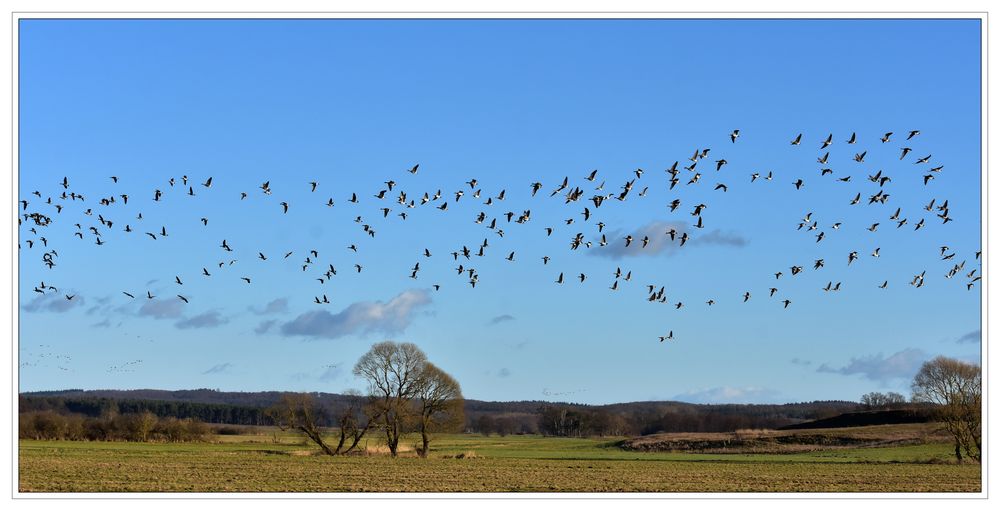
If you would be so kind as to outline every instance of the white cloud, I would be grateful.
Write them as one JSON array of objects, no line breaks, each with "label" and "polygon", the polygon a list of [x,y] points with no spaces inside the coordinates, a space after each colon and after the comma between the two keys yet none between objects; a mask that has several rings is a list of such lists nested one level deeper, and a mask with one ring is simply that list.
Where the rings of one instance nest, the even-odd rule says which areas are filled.
[{"label": "white cloud", "polygon": [[377,332],[388,334],[396,334],[405,330],[412,320],[415,310],[431,302],[430,295],[424,290],[409,290],[401,293],[387,302],[355,302],[336,314],[323,310],[306,312],[292,320],[281,325],[281,333],[286,336],[302,336],[332,339],[354,334],[363,334]]}]

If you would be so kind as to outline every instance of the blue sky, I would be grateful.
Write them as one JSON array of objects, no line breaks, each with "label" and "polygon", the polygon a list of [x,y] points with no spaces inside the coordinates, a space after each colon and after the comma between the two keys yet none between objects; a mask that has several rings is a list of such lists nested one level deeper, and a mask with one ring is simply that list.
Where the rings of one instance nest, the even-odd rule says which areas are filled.
[{"label": "blue sky", "polygon": [[[414,342],[462,383],[466,397],[490,400],[553,399],[592,403],[669,399],[704,402],[780,402],[857,398],[872,390],[905,392],[920,362],[940,354],[979,361],[980,281],[966,288],[980,243],[980,26],[978,20],[214,20],[25,20],[19,24],[20,191],[29,209],[54,219],[46,228],[23,223],[20,230],[20,391],[71,388],[196,388],[341,391],[361,387],[349,370],[372,343],[386,339]],[[664,169],[706,147],[711,152],[671,190]],[[867,204],[880,187],[865,177],[879,171],[889,177],[886,204]],[[575,203],[550,195],[566,177],[585,194]],[[608,200],[598,209],[588,198],[619,191],[632,178],[635,186],[625,201]],[[949,224],[922,208],[932,199],[949,204]],[[623,251],[624,235],[654,238],[647,249]],[[662,236],[672,226],[692,237],[682,249]],[[664,286],[668,303],[648,303],[646,284]],[[474,290],[454,269],[474,267],[480,278]],[[60,199],[63,176],[84,200]],[[610,291],[618,266],[633,278]],[[604,222],[609,246],[599,248],[596,222]],[[401,189],[418,205],[407,209],[394,201]],[[530,221],[508,223],[505,214],[527,211]],[[577,232],[595,245],[569,250]],[[421,196],[441,189],[442,199],[419,206]],[[817,230],[795,229],[810,211]],[[900,229],[890,218],[898,207],[909,222]],[[464,245],[474,251],[470,260],[450,256]],[[322,284],[317,280],[331,263],[338,274]],[[391,179],[396,184],[383,201],[374,197]],[[42,295],[33,290],[42,281],[59,289]],[[705,203],[700,230],[690,212]],[[42,264],[43,253],[55,249],[53,269]],[[944,275],[963,259],[966,266],[952,279]],[[830,281],[843,283],[838,292],[821,291]],[[926,270],[922,288],[908,283]],[[921,177],[943,164],[926,186]],[[486,256],[473,255],[487,238]]]}]

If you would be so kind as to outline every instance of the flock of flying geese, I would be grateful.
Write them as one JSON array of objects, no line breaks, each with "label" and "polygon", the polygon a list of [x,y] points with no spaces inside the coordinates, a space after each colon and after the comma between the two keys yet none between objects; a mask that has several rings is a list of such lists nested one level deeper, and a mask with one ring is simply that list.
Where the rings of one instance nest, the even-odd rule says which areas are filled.
[{"label": "flock of flying geese", "polygon": [[[28,226],[29,235],[22,233],[25,249],[43,248],[41,263],[50,270],[57,265],[58,253],[48,238],[40,233],[71,206],[83,213],[73,235],[78,241],[91,240],[94,246],[103,247],[108,233],[114,229],[147,237],[154,241],[170,237],[166,226],[148,229],[136,227],[144,220],[141,212],[133,219],[112,219],[113,207],[136,199],[118,189],[99,199],[94,207],[87,207],[86,197],[70,189],[70,180],[64,177],[58,185],[63,189],[43,201],[39,190],[32,193],[38,200],[22,199],[18,225]],[[627,247],[646,248],[652,240],[648,234],[608,239],[603,221],[593,221],[606,201],[624,202],[632,197],[646,197],[649,185],[634,194],[638,182],[648,182],[643,169],[635,169],[617,192],[604,193],[605,181],[594,187],[599,172],[595,170],[583,176],[581,184],[573,184],[567,175],[547,193],[551,199],[560,194],[565,204],[582,203],[581,220],[596,227],[596,232],[578,232],[567,241],[571,251],[620,243]],[[369,211],[378,220],[387,221],[391,213],[405,221],[413,209],[429,205],[443,212],[466,197],[480,202],[483,207],[494,206],[506,199],[506,190],[484,198],[478,179],[471,179],[447,196],[440,190],[411,196],[390,178],[378,192],[371,195],[378,207]],[[711,149],[698,147],[683,165],[679,160],[665,170],[667,192],[672,193],[678,185],[697,186],[703,179],[702,171]],[[456,247],[450,254],[457,266],[453,270],[473,289],[479,281],[481,275],[472,265],[473,257],[486,257],[490,245],[488,236],[478,245]],[[510,211],[494,216],[482,210],[471,219],[501,239],[505,230],[528,224],[533,218],[530,208],[519,212]],[[151,200],[154,204],[165,200],[169,191],[180,188],[187,196],[194,196],[213,187],[212,176],[200,183],[192,181],[185,174],[178,183],[173,177],[167,181],[168,188],[152,190]],[[320,285],[328,283],[338,274],[333,263],[320,264],[320,251],[311,248],[300,262],[303,273],[313,270]],[[891,177],[880,170],[866,177],[878,189],[867,197],[867,205],[889,204]],[[945,166],[932,164],[932,154],[913,159],[926,187]],[[818,146],[822,154],[817,157],[820,178],[833,174],[828,148],[835,142],[831,133]],[[926,218],[910,220],[898,206],[885,222],[900,229],[909,224],[916,232],[925,226]],[[948,201],[935,198],[922,208],[945,224],[952,222]],[[668,301],[665,285],[647,284],[647,301],[668,304],[679,310],[685,303]],[[976,267],[965,273],[966,260],[953,265],[946,278],[964,275],[970,291],[981,278]],[[815,243],[820,243],[828,236],[810,211],[798,223],[798,230],[815,231]],[[223,259],[217,267],[233,266],[238,259],[229,255],[237,250],[223,238],[216,248]],[[681,248],[696,235],[670,228],[661,234]],[[354,220],[361,228],[361,239],[376,237],[375,223],[358,215]],[[620,283],[632,281],[632,272],[617,266],[609,290],[618,291]],[[704,229],[703,211],[709,206],[701,203],[692,206],[693,229]],[[136,294],[125,289],[122,293],[127,299],[157,299],[150,289]],[[568,278],[563,271],[552,281],[559,286],[571,278],[582,283],[589,277],[583,273]],[[709,171],[718,176],[729,161],[721,158],[708,163]],[[774,180],[774,171],[750,173],[750,182]],[[33,291],[42,294],[59,292],[55,286],[41,282]],[[540,181],[528,184],[531,197],[535,197],[546,187]],[[940,260],[953,260],[957,255],[946,246],[941,246]],[[915,287],[923,287],[926,274],[925,269],[908,283]],[[331,303],[326,294],[316,293],[310,302],[321,305]],[[422,268],[419,259],[408,271],[409,278],[417,279]],[[264,197],[273,195],[270,180],[257,187]],[[788,266],[789,279],[804,271],[805,264]],[[675,198],[665,205],[671,213],[683,206],[680,198]],[[356,208],[363,201],[355,191],[345,200]],[[846,254],[846,265],[850,266],[861,257],[857,250]],[[842,283],[829,281],[822,291],[839,292]],[[905,146],[900,148],[899,160],[903,162],[914,149]],[[287,214],[291,205],[286,201],[280,201],[276,213]],[[788,183],[789,187],[799,190],[806,184],[802,177]],[[864,164],[868,150],[854,154],[853,162]],[[341,248],[358,255],[360,240]],[[852,207],[866,201],[859,191],[849,202]],[[711,190],[726,193],[730,187],[718,181]],[[812,262],[812,270],[819,270],[827,264],[823,258]],[[250,249],[262,262],[270,259],[262,250]],[[731,144],[736,144],[741,130],[733,130],[729,136]],[[803,144],[803,134],[798,134],[791,141],[792,147]],[[738,297],[746,304],[753,296],[748,289]],[[914,130],[907,133],[904,145],[921,134]],[[890,143],[894,134],[890,131],[881,137],[881,144]],[[876,221],[865,229],[875,233],[883,222]],[[178,274],[172,280],[179,290],[185,283]],[[316,193],[320,183],[308,182],[309,193]],[[787,297],[778,300],[785,310],[793,303]],[[201,267],[200,277],[212,277],[209,267]],[[431,250],[424,247],[418,257],[432,258]],[[832,178],[845,183],[851,182],[851,174]],[[851,146],[859,141],[853,132],[845,142]],[[553,236],[556,227],[543,226],[546,236]],[[504,259],[514,263],[517,251],[510,251]],[[247,285],[253,284],[252,276],[244,275],[239,279]],[[779,290],[769,286],[766,294],[772,299]],[[418,164],[405,171],[412,176],[419,172]],[[322,204],[331,208],[335,205],[334,197],[330,197]],[[671,329],[659,342],[675,339]],[[352,269],[359,274],[365,267],[358,261]],[[126,372],[134,364],[130,363],[113,369]],[[178,300],[189,303],[189,297],[176,292]],[[837,221],[828,228],[839,231],[843,224]],[[118,176],[110,176],[111,186],[118,186]],[[552,258],[546,254],[540,263],[547,266]],[[575,216],[564,221],[567,226],[578,222]],[[241,191],[239,201],[246,200],[251,194]],[[786,271],[772,273],[778,282]],[[875,248],[870,256],[878,259],[880,248]],[[210,219],[202,217],[199,222],[206,228]],[[289,259],[295,250],[283,253],[283,259]],[[884,289],[889,285],[887,279],[877,287]],[[64,294],[65,300],[73,300],[76,295]],[[710,298],[705,304],[712,306],[717,302]],[[975,259],[980,260],[981,252],[976,251]],[[441,284],[432,284],[439,291]]]}]

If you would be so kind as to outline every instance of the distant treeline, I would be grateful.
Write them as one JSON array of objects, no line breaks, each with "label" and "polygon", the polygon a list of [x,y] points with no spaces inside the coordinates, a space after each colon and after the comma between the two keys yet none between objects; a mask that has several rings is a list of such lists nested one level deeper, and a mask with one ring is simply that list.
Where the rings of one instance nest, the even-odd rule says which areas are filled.
[{"label": "distant treeline", "polygon": [[[483,434],[542,434],[552,436],[631,436],[667,432],[725,432],[740,429],[772,429],[863,410],[863,404],[847,401],[820,401],[775,405],[704,405],[663,401],[592,405],[559,402],[529,401],[496,402],[465,400],[466,432]],[[221,392],[209,389],[177,391],[151,390],[72,390],[24,393],[19,397],[19,412],[24,413],[47,411],[59,414],[95,418],[112,414],[133,415],[149,412],[160,418],[189,419],[206,423],[254,426],[271,424],[263,411],[280,400],[283,392]],[[329,393],[310,393],[322,412],[317,423],[324,427],[335,427],[337,414],[348,402],[348,396]]]},{"label": "distant treeline", "polygon": [[192,419],[209,423],[243,425],[267,425],[270,421],[263,415],[264,407],[206,403],[141,399],[122,399],[106,397],[73,397],[21,395],[19,399],[19,412],[51,411],[61,414],[77,414],[88,417],[98,417],[109,413],[126,414],[136,414],[148,411],[159,417],[174,417],[180,419]]},{"label": "distant treeline", "polygon": [[23,412],[19,413],[19,439],[49,440],[135,441],[144,442],[151,441],[182,442],[203,440],[212,431],[205,423],[190,418],[184,419],[173,417],[158,417],[150,412],[122,414],[110,413],[97,417],[89,417],[77,414],[67,414],[50,410]]}]

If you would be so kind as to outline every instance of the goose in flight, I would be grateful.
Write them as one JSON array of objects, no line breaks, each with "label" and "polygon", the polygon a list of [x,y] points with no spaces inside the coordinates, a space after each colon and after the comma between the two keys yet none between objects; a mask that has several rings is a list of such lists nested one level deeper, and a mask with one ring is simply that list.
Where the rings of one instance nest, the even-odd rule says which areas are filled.
[{"label": "goose in flight", "polygon": [[802,135],[800,132],[791,142],[791,145],[799,145],[801,141]]},{"label": "goose in flight", "polygon": [[123,291],[122,293],[130,298],[134,299],[135,297],[135,296],[127,292]]},{"label": "goose in flight", "polygon": [[931,156],[930,154],[925,157],[921,158],[914,162],[914,164],[920,164],[928,162],[931,158],[932,154]]},{"label": "goose in flight", "polygon": [[202,183],[203,186],[207,188],[210,188],[212,184],[212,177],[210,177],[205,181],[207,182]]},{"label": "goose in flight", "polygon": [[674,336],[672,330],[669,332],[667,336],[659,336],[660,343],[666,340],[673,340]]},{"label": "goose in flight", "polygon": [[730,134],[730,137],[733,144],[736,140],[739,136],[740,130],[736,129]]},{"label": "goose in flight", "polygon": [[793,183],[793,184],[797,190],[801,188],[801,187],[804,183],[802,179],[801,178],[794,182]]},{"label": "goose in flight", "polygon": [[888,283],[887,279],[886,281],[884,281],[882,285],[878,286],[880,289],[884,289],[887,288]]},{"label": "goose in flight", "polygon": [[280,204],[283,208],[283,213],[287,214],[287,213],[289,206],[287,202],[281,202]]},{"label": "goose in flight", "polygon": [[861,163],[863,163],[866,155],[867,151],[864,151],[860,153],[856,153],[854,157],[854,161]]},{"label": "goose in flight", "polygon": [[892,136],[893,132],[888,132],[884,134],[884,135],[881,139],[881,141],[882,143],[886,143],[890,141],[890,137]]},{"label": "goose in flight", "polygon": [[832,132],[823,143],[821,147],[821,149],[825,149],[827,147],[832,144]]},{"label": "goose in flight", "polygon": [[918,130],[912,130],[914,131],[910,131],[908,136],[906,140],[909,140],[916,136],[920,134],[920,131]]},{"label": "goose in flight", "polygon": [[247,277],[241,277],[241,281],[242,280],[246,281],[247,284],[249,284],[251,283],[251,279]]},{"label": "goose in flight", "polygon": [[826,152],[823,157],[817,159],[817,162],[824,165],[828,162],[829,152]]},{"label": "goose in flight", "polygon": [[749,299],[751,295],[749,291],[746,291],[743,297],[744,299],[744,303],[746,303]]},{"label": "goose in flight", "polygon": [[791,302],[789,299],[786,299],[781,302],[784,304],[784,308],[787,309]]},{"label": "goose in flight", "polygon": [[857,251],[853,251],[849,254],[849,258],[848,265],[849,265],[858,258],[858,256]]},{"label": "goose in flight", "polygon": [[181,295],[178,294],[177,297],[185,303],[189,303],[189,300],[185,297]]},{"label": "goose in flight", "polygon": [[847,144],[854,144],[856,141],[856,132],[852,132],[852,134],[849,140],[846,141]]},{"label": "goose in flight", "polygon": [[908,147],[903,147],[901,151],[902,151],[899,159],[901,160],[904,159],[907,154],[912,151],[912,149]]}]

